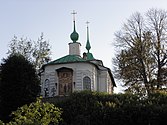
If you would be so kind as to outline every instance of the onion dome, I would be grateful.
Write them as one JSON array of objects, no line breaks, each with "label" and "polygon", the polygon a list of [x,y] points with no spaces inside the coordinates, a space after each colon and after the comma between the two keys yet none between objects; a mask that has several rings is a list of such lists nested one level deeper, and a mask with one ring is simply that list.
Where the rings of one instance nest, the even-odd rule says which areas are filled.
[{"label": "onion dome", "polygon": [[70,37],[74,44],[79,38],[79,34],[76,32],[75,25],[75,21],[73,21],[74,23],[74,29],[73,33],[71,33]]},{"label": "onion dome", "polygon": [[87,20],[86,24],[87,22],[87,39],[86,48],[88,52],[87,53],[87,60],[93,60],[94,59],[93,54],[89,52],[91,48],[91,46],[89,40],[89,31],[88,24],[89,22]]},{"label": "onion dome", "polygon": [[89,54],[89,51],[91,48],[89,40],[89,36],[88,25],[87,28],[87,39],[86,48]]},{"label": "onion dome", "polygon": [[89,40],[89,31],[88,24],[89,22],[87,20],[86,24],[87,22],[87,39],[86,48],[89,54],[89,51],[91,48]]}]

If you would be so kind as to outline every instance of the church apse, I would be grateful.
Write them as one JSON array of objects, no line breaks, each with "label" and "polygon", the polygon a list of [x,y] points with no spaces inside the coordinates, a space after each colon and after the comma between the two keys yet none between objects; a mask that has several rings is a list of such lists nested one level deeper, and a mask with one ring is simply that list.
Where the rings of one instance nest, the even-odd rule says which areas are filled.
[{"label": "church apse", "polygon": [[58,75],[58,83],[59,91],[59,95],[70,95],[68,94],[72,93],[73,83],[73,70],[69,68],[63,67],[61,68],[56,70]]}]

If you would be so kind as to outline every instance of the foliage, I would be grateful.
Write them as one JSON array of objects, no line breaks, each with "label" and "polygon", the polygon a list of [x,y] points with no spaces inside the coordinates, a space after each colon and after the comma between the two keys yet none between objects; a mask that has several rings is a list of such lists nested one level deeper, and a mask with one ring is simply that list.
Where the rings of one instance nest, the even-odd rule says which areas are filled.
[{"label": "foliage", "polygon": [[167,94],[165,93],[158,93],[152,94],[151,93],[149,97],[141,98],[140,96],[131,94],[120,94],[108,95],[104,93],[92,92],[85,91],[83,92],[76,92],[71,95],[62,101],[59,102],[55,102],[55,105],[62,108],[63,112],[62,116],[63,120],[63,122],[59,124],[64,125],[105,125],[103,124],[109,125],[107,124],[116,125],[146,125],[150,124],[155,125],[161,125],[167,122],[165,118],[167,114]]},{"label": "foliage", "polygon": [[[86,91],[81,92],[76,92],[67,97],[62,100],[55,101],[56,108],[53,104],[47,103],[42,103],[41,100],[37,100],[37,102],[29,104],[29,106],[25,105],[16,111],[12,113],[13,117],[12,121],[6,124],[9,125],[15,125],[15,124],[19,125],[23,124],[40,125],[56,124],[63,125],[102,125],[106,124],[117,125],[149,125],[147,124],[156,125],[162,125],[166,123],[167,107],[167,92],[162,92],[152,93],[149,97],[141,98],[140,96],[126,93],[127,94],[118,94],[110,95],[103,93],[94,92]],[[63,112],[59,109],[60,107],[63,111]]]},{"label": "foliage", "polygon": [[[84,124],[83,125],[91,124],[92,125],[95,123],[99,123],[96,121],[97,119],[100,123],[100,120],[99,120],[102,114],[101,113],[101,104],[97,102],[97,97],[95,96],[93,96],[97,94],[98,93],[93,93],[88,91],[85,91],[81,92],[76,92],[70,95],[70,97],[66,97],[68,98],[63,101],[58,102],[60,103],[56,103],[56,107],[57,106],[63,109],[63,113],[62,116],[63,120],[64,120],[62,124],[80,125]],[[93,120],[96,120],[94,121],[93,123]],[[90,122],[91,120],[92,122]]]},{"label": "foliage", "polygon": [[40,88],[39,83],[40,85],[39,79],[36,73],[36,71],[33,65],[21,55],[17,54],[13,55],[11,55],[6,59],[4,59],[2,64],[1,65],[1,74],[0,95],[1,99],[0,106],[0,116],[4,121],[9,120],[9,114],[13,111],[17,109],[19,107],[25,104],[28,104],[34,101],[39,93],[40,92]]},{"label": "foliage", "polygon": [[144,94],[149,94],[157,90],[166,89],[167,87],[167,73],[166,75],[167,67],[167,36],[166,38],[167,32],[166,34],[167,26],[167,12],[163,10],[151,9],[143,16],[139,13],[138,12],[132,15],[123,26],[123,28],[115,34],[116,38],[116,42],[115,44],[119,49],[119,50],[115,59],[114,58],[115,72],[117,79],[122,79],[123,81],[123,85],[127,87],[128,92]]},{"label": "foliage", "polygon": [[46,103],[41,102],[41,99],[37,99],[37,101],[33,103],[32,103],[28,106],[29,105],[25,105],[19,108],[15,111],[12,114],[13,120],[6,124],[9,125],[40,125],[47,125],[51,124],[56,125],[62,120],[60,116],[61,116],[61,110],[53,105],[54,104]]},{"label": "foliage", "polygon": [[51,58],[50,56],[51,52],[50,53],[51,46],[50,46],[48,41],[44,40],[44,36],[42,32],[41,35],[38,39],[37,41],[32,41],[30,38],[30,40],[26,38],[22,38],[18,39],[15,35],[14,37],[11,41],[9,45],[8,55],[9,54],[13,54],[18,53],[22,55],[27,59],[33,63],[35,65],[36,69],[42,68],[41,67],[43,64],[48,62]]},{"label": "foliage", "polygon": [[0,119],[0,125],[4,125],[4,124]]}]

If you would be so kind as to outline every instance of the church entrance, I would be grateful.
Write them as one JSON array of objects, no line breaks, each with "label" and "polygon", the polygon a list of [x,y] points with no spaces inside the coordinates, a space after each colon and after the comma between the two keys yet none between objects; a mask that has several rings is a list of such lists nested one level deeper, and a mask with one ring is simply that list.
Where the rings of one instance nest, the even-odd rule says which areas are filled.
[{"label": "church entrance", "polygon": [[59,89],[59,95],[70,95],[68,94],[72,93],[72,88],[73,78],[72,80],[73,74],[73,70],[68,68],[62,67],[64,68],[61,68],[57,70],[58,74]]}]

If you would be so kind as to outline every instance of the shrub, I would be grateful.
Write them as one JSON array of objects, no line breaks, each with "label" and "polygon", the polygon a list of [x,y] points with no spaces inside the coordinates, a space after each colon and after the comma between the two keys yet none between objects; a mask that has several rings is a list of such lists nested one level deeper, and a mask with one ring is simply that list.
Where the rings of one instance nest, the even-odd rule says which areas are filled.
[{"label": "shrub", "polygon": [[47,125],[52,124],[56,125],[62,120],[60,116],[61,116],[61,110],[53,105],[54,104],[47,103],[43,103],[39,98],[36,102],[32,103],[28,106],[29,105],[25,105],[19,108],[18,109],[18,110],[13,112],[12,115],[13,118],[11,122],[7,123],[7,125]]},{"label": "shrub", "polygon": [[55,105],[61,108],[62,108],[63,112],[62,117],[64,121],[60,124],[63,125],[102,125],[106,124],[117,125],[142,125],[149,125],[147,124],[156,125],[161,125],[167,122],[166,120],[167,112],[167,94],[156,93],[146,98],[141,98],[137,95],[127,94],[120,94],[108,95],[104,93],[92,92],[84,91],[82,92],[77,92],[73,93],[67,98],[61,101],[55,103]]}]

